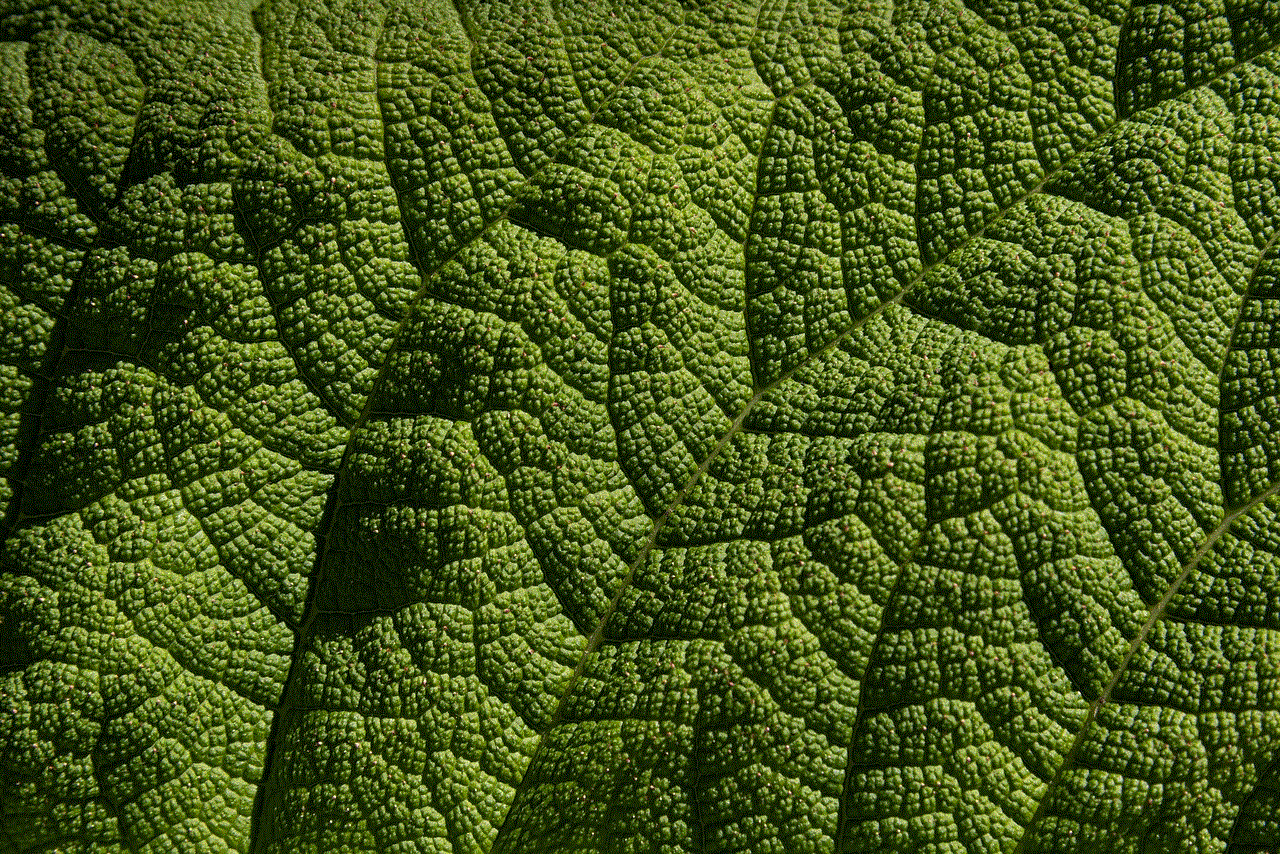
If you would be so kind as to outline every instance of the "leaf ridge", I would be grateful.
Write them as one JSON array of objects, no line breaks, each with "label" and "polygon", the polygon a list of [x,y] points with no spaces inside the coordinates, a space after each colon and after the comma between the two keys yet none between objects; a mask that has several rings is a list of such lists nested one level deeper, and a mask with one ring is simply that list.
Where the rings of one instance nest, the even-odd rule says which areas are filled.
[{"label": "leaf ridge", "polygon": [[[1257,260],[1249,272],[1244,289],[1240,296],[1234,318],[1228,334],[1227,342],[1216,377],[1216,387],[1220,389],[1226,373],[1228,358],[1235,349],[1239,330],[1244,314],[1244,308],[1251,296],[1259,273],[1263,265],[1268,259],[1271,251],[1280,237],[1280,228],[1277,228],[1260,251]],[[1219,431],[1219,441],[1221,444],[1221,431]]]},{"label": "leaf ridge", "polygon": [[[527,767],[532,768],[543,751],[549,734],[561,720],[568,698],[576,687],[589,658],[603,643],[605,629],[622,598],[633,582],[636,571],[652,550],[675,509],[682,505],[696,484],[738,433],[743,431],[747,416],[765,396],[791,379],[813,362],[837,347],[869,322],[899,303],[934,271],[980,240],[986,232],[1029,199],[1043,191],[1059,176],[1089,153],[1115,129],[1163,103],[1214,83],[1277,48],[1273,47],[1237,62],[1199,85],[1185,89],[1128,116],[1119,116],[1072,156],[1044,174],[1039,181],[962,241],[931,263],[923,265],[914,277],[895,293],[849,325],[824,345],[808,353],[770,381],[761,384],[756,381],[753,361],[753,395],[677,494],[655,520],[654,526],[603,613],[561,695],[552,718],[541,734],[538,746]],[[1126,666],[1154,623],[1154,618],[1125,658]],[[497,837],[499,843],[512,812],[510,806]],[[1280,490],[1279,482],[1256,500],[1261,501]],[[1185,568],[1177,583],[1181,584],[1194,568],[1193,563]],[[923,533],[904,560],[917,552],[923,540]],[[848,789],[840,798],[840,813],[843,818]],[[1168,593],[1161,607],[1176,593],[1176,589]],[[778,98],[770,115],[772,124]],[[1194,558],[1197,562],[1204,554],[1198,553]],[[893,583],[896,589],[900,572]],[[763,134],[762,148],[768,136]]]},{"label": "leaf ridge", "polygon": [[1217,526],[1207,535],[1193,554],[1181,567],[1179,572],[1160,599],[1151,606],[1147,617],[1138,633],[1131,639],[1119,664],[1112,672],[1098,697],[1091,702],[1080,728],[1041,797],[1037,809],[1025,827],[1018,844],[1011,854],[1023,854],[1027,851],[1032,828],[1045,816],[1051,793],[1059,786],[1070,768],[1075,767],[1075,760],[1102,706],[1107,703],[1138,651],[1145,643],[1157,622],[1163,617],[1168,606],[1199,563],[1240,518],[1261,506],[1269,499],[1280,492],[1279,479],[1249,500],[1226,511]]},{"label": "leaf ridge", "polygon": [[[846,751],[847,755],[838,808],[834,850],[839,854],[843,849],[850,822],[848,811],[852,773],[856,766],[851,739]],[[886,633],[889,609],[887,605],[881,609],[876,632],[858,683],[860,688],[852,730],[856,731],[866,709],[866,690],[861,690]],[[934,523],[930,523],[921,529],[920,533],[904,557],[901,565],[911,563],[919,553],[924,543],[926,534]],[[901,569],[896,575],[886,598],[886,604],[896,598],[905,574]]]},{"label": "leaf ridge", "polygon": [[[5,476],[11,486],[12,493],[0,522],[0,553],[6,550],[11,536],[23,517],[23,505],[26,481],[38,447],[44,416],[55,390],[57,375],[69,352],[68,342],[73,306],[79,302],[84,279],[87,274],[84,258],[102,243],[100,234],[91,245],[80,247],[82,254],[75,276],[58,311],[50,313],[56,318],[45,353],[46,364],[32,373],[33,387],[27,399],[37,403],[32,409],[22,410],[16,441],[18,457]],[[91,206],[83,205],[86,214],[92,221],[94,212]],[[30,73],[29,66],[24,63],[28,78],[28,92]],[[67,183],[68,192],[73,192],[73,185]]]},{"label": "leaf ridge", "polygon": [[[495,217],[441,260],[431,272],[420,272],[421,285],[407,304],[402,318],[391,335],[386,357],[369,384],[370,389],[359,416],[350,425],[343,447],[343,455],[333,481],[316,537],[317,547],[314,569],[306,597],[302,622],[294,632],[294,647],[280,700],[275,708],[265,751],[266,759],[254,802],[249,839],[249,852],[260,851],[267,841],[263,827],[267,796],[275,758],[278,753],[286,716],[295,709],[290,696],[296,692],[301,655],[319,617],[318,594],[324,583],[324,573],[336,512],[339,506],[345,506],[340,497],[347,460],[353,447],[356,432],[366,424],[373,413],[374,392],[391,363],[390,355],[395,349],[417,304],[428,295],[431,280],[462,252],[510,214],[518,202],[514,199]],[[590,127],[599,111],[608,105],[643,62],[661,54],[681,27],[677,25],[654,53],[642,55],[629,67],[609,97],[605,98],[576,132],[565,140],[565,144]],[[413,255],[414,265],[420,269],[418,252],[410,230],[404,229],[405,239]],[[525,186],[538,174],[555,162],[563,145],[545,164],[526,179]],[[381,67],[385,61],[375,58],[375,81],[379,80]],[[398,205],[404,210],[400,191],[391,180]],[[385,136],[386,122],[384,113],[382,124],[384,139],[383,156],[386,160]],[[383,108],[383,99],[378,97],[379,108]],[[375,40],[375,46],[381,39],[381,31]],[[255,8],[254,23],[259,25]]]},{"label": "leaf ridge", "polygon": [[[603,642],[605,628],[622,595],[632,582],[634,571],[654,547],[660,534],[675,509],[684,503],[692,489],[737,433],[742,431],[747,418],[758,402],[767,394],[790,380],[800,371],[846,340],[859,329],[903,299],[907,293],[916,287],[935,269],[982,238],[989,228],[1013,211],[1019,204],[1043,190],[1048,183],[1127,118],[1120,118],[1095,136],[1092,143],[1043,176],[1041,180],[958,244],[931,264],[923,265],[918,273],[893,295],[852,323],[825,345],[810,352],[770,382],[762,384],[753,377],[754,392],[729,427],[708,453],[677,495],[657,517],[641,553],[632,564],[592,635],[588,638],[586,648],[559,701],[551,723],[544,732],[542,740],[559,719],[566,700],[574,689],[586,660]],[[324,583],[323,568],[333,522],[333,509],[341,503],[341,472],[352,447],[355,432],[367,423],[373,413],[374,393],[390,362],[387,357],[374,375],[360,415],[352,422],[344,448],[343,462],[330,490],[330,500],[317,538],[318,544],[316,567],[309,593],[306,616],[295,635],[296,645],[272,733],[274,737],[279,718],[287,709],[300,653],[317,617],[314,593]],[[440,261],[433,270],[420,272],[421,285],[408,303],[404,317],[392,334],[388,355],[394,351],[415,308],[431,291],[431,283],[448,264],[509,214],[516,204],[513,200],[502,211]],[[615,88],[615,93],[645,60],[661,54],[678,30],[678,26],[672,30],[657,52],[638,57]],[[259,788],[260,797],[265,790],[275,746],[273,738],[268,745],[267,771]],[[261,843],[259,810],[255,807],[252,838],[254,847]],[[612,98],[606,98],[577,131],[582,132],[591,125],[595,116]],[[406,241],[413,251],[415,239],[410,231],[405,229]],[[392,180],[398,204],[404,206],[396,182]],[[1279,488],[1279,484],[1258,499],[1263,500]],[[1219,75],[1224,76],[1242,63],[1237,63]],[[553,164],[563,147],[547,161]],[[415,267],[422,268],[416,259],[422,256],[415,251]],[[1136,645],[1126,659],[1126,664],[1136,650]],[[384,115],[383,130],[385,135],[386,124]],[[1145,638],[1149,628],[1139,637]],[[1181,578],[1190,572],[1189,566]],[[1213,81],[1206,81],[1201,86],[1208,85]],[[1171,590],[1166,599],[1176,591]],[[375,60],[380,68],[381,61]]]}]

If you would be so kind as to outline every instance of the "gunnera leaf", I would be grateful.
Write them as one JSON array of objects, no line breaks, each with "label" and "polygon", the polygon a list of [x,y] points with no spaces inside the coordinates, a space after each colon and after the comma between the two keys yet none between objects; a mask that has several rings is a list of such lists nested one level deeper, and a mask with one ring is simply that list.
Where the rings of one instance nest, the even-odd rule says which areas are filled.
[{"label": "gunnera leaf", "polygon": [[313,0],[8,1],[0,4],[0,834],[5,852],[856,853],[1259,852],[1280,849],[1280,110],[1280,6],[1274,0],[668,3]]}]

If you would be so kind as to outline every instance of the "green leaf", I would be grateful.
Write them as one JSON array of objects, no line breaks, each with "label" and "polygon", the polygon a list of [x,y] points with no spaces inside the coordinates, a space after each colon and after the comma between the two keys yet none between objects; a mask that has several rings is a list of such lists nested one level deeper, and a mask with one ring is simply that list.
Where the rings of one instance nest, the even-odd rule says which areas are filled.
[{"label": "green leaf", "polygon": [[1280,7],[1270,0],[881,2],[785,4],[294,0],[115,3],[0,2],[0,849],[10,851],[835,853],[1260,852],[1280,849]]}]

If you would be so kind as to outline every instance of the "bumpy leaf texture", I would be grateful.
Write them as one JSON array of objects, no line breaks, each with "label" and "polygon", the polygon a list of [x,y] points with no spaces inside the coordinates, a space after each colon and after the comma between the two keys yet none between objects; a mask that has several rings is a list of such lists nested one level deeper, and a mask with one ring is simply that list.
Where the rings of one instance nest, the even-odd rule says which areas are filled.
[{"label": "bumpy leaf texture", "polygon": [[0,458],[6,474],[0,578],[0,848],[26,852],[854,852],[1256,852],[1280,848],[1280,7],[1274,0],[881,0],[742,3],[323,0],[5,3],[0,8]]}]

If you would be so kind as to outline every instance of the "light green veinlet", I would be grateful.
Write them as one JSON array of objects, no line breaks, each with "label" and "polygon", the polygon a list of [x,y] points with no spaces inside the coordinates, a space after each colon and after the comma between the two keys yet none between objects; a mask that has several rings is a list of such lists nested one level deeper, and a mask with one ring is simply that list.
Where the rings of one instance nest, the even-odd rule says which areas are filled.
[{"label": "light green veinlet", "polygon": [[833,854],[1255,854],[1280,848],[1280,3],[1275,0],[1003,0],[618,3],[355,0],[61,0],[0,0],[0,850],[18,852]]}]

